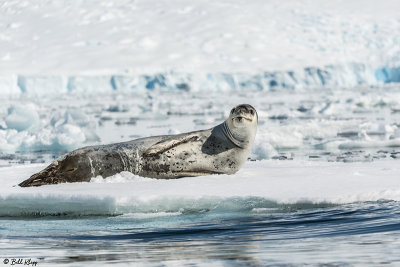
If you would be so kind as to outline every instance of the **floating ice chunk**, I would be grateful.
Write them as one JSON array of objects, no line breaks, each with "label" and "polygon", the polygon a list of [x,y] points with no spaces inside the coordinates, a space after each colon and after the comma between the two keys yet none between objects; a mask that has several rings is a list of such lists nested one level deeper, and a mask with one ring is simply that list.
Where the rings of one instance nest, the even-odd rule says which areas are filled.
[{"label": "floating ice chunk", "polygon": [[361,130],[360,134],[359,135],[360,139],[366,141],[372,141],[372,139],[367,133],[365,130]]},{"label": "floating ice chunk", "polygon": [[65,122],[71,124],[76,124],[82,126],[86,126],[89,121],[89,120],[88,116],[81,111],[80,111],[76,109],[71,109],[73,110],[67,110],[65,114]]},{"label": "floating ice chunk", "polygon": [[[92,121],[88,116],[81,111],[76,109],[71,109],[61,112],[57,112],[53,114],[50,120],[50,125],[56,128],[59,133],[59,131],[63,132],[64,126],[67,125],[73,125],[78,126],[85,137],[84,140],[87,142],[94,142],[101,141],[97,135],[94,131],[96,127],[96,121]],[[64,144],[70,144],[69,140],[67,143],[63,142],[59,145]],[[71,132],[74,136],[75,131]],[[62,139],[64,140],[65,136]],[[66,134],[65,132],[62,134]]]},{"label": "floating ice chunk", "polygon": [[81,111],[76,109],[67,109],[69,110],[54,113],[51,118],[50,120],[50,124],[55,127],[59,126],[63,124],[75,124],[81,126],[87,126],[90,121],[87,115]]},{"label": "floating ice chunk", "polygon": [[4,119],[8,129],[14,129],[18,131],[21,131],[33,128],[38,126],[40,122],[38,114],[34,105],[30,104],[23,105],[14,105],[9,108],[7,117]]},{"label": "floating ice chunk", "polygon": [[81,128],[75,125],[67,124],[65,124],[59,127],[58,127],[56,132],[57,134],[57,140],[58,144],[64,147],[70,147],[72,148],[80,145],[86,141],[86,138],[84,133],[81,129]]},{"label": "floating ice chunk", "polygon": [[76,125],[68,124],[64,124],[56,127],[46,125],[39,130],[31,131],[23,130],[25,131],[18,131],[14,129],[8,129],[0,130],[0,152],[5,152],[12,153],[18,150],[21,151],[28,151],[40,149],[57,150],[68,150],[77,148],[88,142],[95,142],[99,141],[98,136],[89,128],[82,128]]},{"label": "floating ice chunk", "polygon": [[283,127],[279,129],[273,129],[273,131],[264,133],[264,137],[267,142],[271,144],[274,148],[279,149],[287,149],[300,148],[303,144],[303,140],[304,136],[303,135],[299,130],[294,127]]},{"label": "floating ice chunk", "polygon": [[390,138],[396,131],[397,130],[397,126],[393,124],[392,125],[379,123],[365,122],[367,123],[363,123],[359,126],[361,130],[361,132],[360,136],[362,140],[372,140],[372,138],[377,139],[384,139],[386,140]]},{"label": "floating ice chunk", "polygon": [[0,130],[0,152],[14,152],[19,145],[19,144],[17,145],[9,140],[13,137],[12,136],[19,134],[18,133],[16,130],[12,129],[13,130]]},{"label": "floating ice chunk", "polygon": [[252,159],[258,160],[269,159],[273,157],[274,156],[278,155],[278,154],[274,147],[269,143],[261,139],[256,139],[254,144],[253,145],[250,157]]},{"label": "floating ice chunk", "polygon": [[100,137],[97,135],[93,129],[94,128],[83,128],[82,131],[84,132],[85,138],[85,142],[89,142],[91,143],[98,142],[100,141]]},{"label": "floating ice chunk", "polygon": [[54,131],[50,128],[43,128],[45,129],[41,129],[41,131],[36,134],[37,142],[39,144],[47,147],[51,147],[54,143],[55,135]]},{"label": "floating ice chunk", "polygon": [[46,115],[42,123],[42,127],[36,127],[39,123],[39,116],[32,105],[28,105],[22,108],[22,106],[12,107],[9,110],[9,114],[6,118],[6,122],[7,128],[2,136],[2,142],[10,145],[0,147],[1,151],[6,151],[13,152],[16,150],[23,150],[27,151],[37,149],[66,149],[68,150],[76,148],[87,142],[95,142],[100,140],[94,131],[96,127],[96,121],[93,121],[81,111],[73,109],[56,112],[50,116]]}]

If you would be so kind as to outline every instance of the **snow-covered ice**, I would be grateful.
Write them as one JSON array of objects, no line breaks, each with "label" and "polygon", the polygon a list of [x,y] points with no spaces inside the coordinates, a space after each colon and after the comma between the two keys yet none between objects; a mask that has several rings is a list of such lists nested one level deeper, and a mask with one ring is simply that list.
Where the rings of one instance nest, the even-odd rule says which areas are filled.
[{"label": "snow-covered ice", "polygon": [[[268,175],[275,164],[280,165],[280,160],[294,160],[285,164],[283,170],[294,168],[298,172],[311,175],[310,169],[302,169],[300,162],[316,165],[318,177],[324,177],[322,170],[338,170],[337,174],[324,181],[332,187],[335,181],[352,180],[341,168],[366,167],[369,181],[387,172],[373,172],[374,166],[393,166],[400,155],[400,90],[398,84],[400,80],[400,2],[387,0],[379,1],[316,1],[213,1],[205,0],[194,3],[179,0],[167,1],[63,1],[27,1],[18,0],[0,2],[0,166],[12,166],[1,169],[1,178],[7,180],[7,176],[23,178],[38,170],[38,166],[11,167],[21,163],[48,163],[56,157],[81,146],[119,142],[152,135],[174,134],[213,127],[224,120],[233,106],[248,102],[258,110],[259,126],[250,160],[273,160],[249,163],[244,170],[232,177],[207,177],[178,181],[146,181],[123,173],[103,181],[109,184],[61,185],[48,188],[90,188],[117,187],[122,182],[136,186],[174,184],[182,186],[208,181],[216,197],[258,196],[278,202],[295,202],[301,199],[342,203],[360,200],[376,200],[382,197],[379,192],[397,190],[393,185],[395,170],[382,186],[374,186],[373,197],[365,197],[369,190],[363,191],[337,191],[323,199],[313,193],[283,195],[279,199],[272,194],[293,183],[300,188],[300,181],[285,182],[282,188],[273,187],[275,171]],[[52,198],[55,202],[61,200],[46,193],[48,189],[31,189],[38,195],[24,194],[22,189],[8,187],[1,194],[9,200],[14,196],[19,204],[24,195],[29,200]],[[231,179],[238,188],[248,188],[226,195],[219,187]],[[122,198],[114,196],[101,202],[115,212],[115,204]],[[247,178],[255,184],[253,190],[240,183]],[[340,162],[372,162],[369,166],[359,163],[341,166]],[[256,191],[264,186],[275,190]],[[285,172],[287,179],[296,177]],[[264,178],[273,184],[264,184]],[[108,198],[100,193],[99,198]]]},{"label": "snow-covered ice", "polygon": [[400,201],[400,191],[398,179],[400,175],[400,167],[388,159],[377,162],[369,163],[337,163],[298,161],[267,161],[249,162],[235,175],[219,175],[171,180],[161,180],[139,177],[127,172],[115,175],[104,180],[96,178],[89,183],[79,183],[44,186],[36,188],[21,188],[15,185],[33,173],[40,170],[46,165],[32,165],[0,168],[2,186],[0,190],[0,216],[69,215],[114,215],[142,213],[177,212],[208,210],[220,208],[229,211],[248,210],[264,208],[281,209],[303,205],[332,205],[384,200]]}]

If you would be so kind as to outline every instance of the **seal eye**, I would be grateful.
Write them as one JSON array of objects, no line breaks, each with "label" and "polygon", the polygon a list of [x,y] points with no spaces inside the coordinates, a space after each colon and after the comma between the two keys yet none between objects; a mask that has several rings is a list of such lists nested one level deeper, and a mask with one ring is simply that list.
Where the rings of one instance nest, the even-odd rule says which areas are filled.
[{"label": "seal eye", "polygon": [[236,109],[232,109],[231,112],[231,114],[233,114],[235,110]]},{"label": "seal eye", "polygon": [[250,111],[251,115],[254,115],[254,110],[251,109]]}]

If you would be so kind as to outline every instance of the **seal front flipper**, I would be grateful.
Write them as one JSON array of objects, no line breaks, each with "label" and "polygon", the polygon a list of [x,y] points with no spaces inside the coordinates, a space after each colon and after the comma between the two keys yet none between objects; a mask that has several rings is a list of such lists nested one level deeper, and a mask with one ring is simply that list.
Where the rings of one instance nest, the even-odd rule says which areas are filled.
[{"label": "seal front flipper", "polygon": [[174,136],[165,140],[159,142],[153,145],[146,150],[143,154],[143,156],[148,157],[163,153],[164,152],[181,144],[193,141],[197,141],[200,137],[197,132],[192,134],[187,135],[183,135],[179,137]]}]

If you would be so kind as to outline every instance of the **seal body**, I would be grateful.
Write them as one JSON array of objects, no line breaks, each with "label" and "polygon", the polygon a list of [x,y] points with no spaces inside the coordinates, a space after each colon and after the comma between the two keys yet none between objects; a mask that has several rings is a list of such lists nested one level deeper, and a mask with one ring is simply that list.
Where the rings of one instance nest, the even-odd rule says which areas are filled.
[{"label": "seal body", "polygon": [[[238,171],[247,159],[254,139],[257,123],[255,109],[248,105],[240,105],[234,109],[227,121],[210,129],[174,135],[148,137],[126,142],[107,145],[91,146],[78,149],[57,160],[40,172],[35,174],[19,185],[23,187],[70,182],[86,182],[99,175],[107,177],[123,171],[128,171],[144,177],[167,179],[214,174],[232,174]],[[235,119],[239,124],[243,123],[243,129],[235,126]],[[248,122],[245,116],[249,117]]]}]

